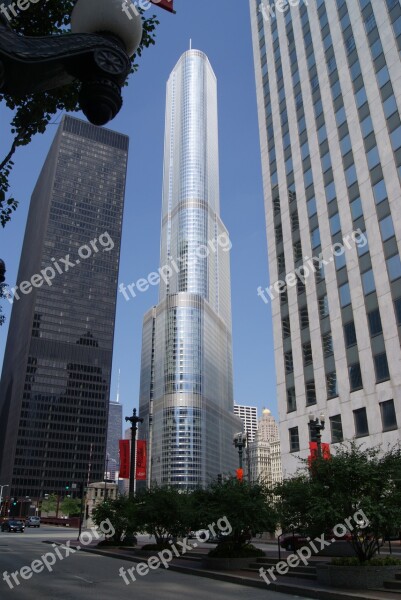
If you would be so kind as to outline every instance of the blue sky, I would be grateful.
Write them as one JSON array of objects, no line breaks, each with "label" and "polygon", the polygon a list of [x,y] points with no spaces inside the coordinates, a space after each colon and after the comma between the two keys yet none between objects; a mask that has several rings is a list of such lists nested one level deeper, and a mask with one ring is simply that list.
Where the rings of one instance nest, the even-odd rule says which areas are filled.
[{"label": "blue sky", "polygon": [[[119,282],[127,284],[146,276],[159,267],[160,228],[165,100],[165,85],[170,72],[192,38],[193,47],[203,51],[208,55],[218,79],[220,144],[221,215],[230,233],[232,243],[231,260],[234,368],[234,395],[236,403],[270,407],[277,415],[272,328],[270,308],[256,294],[257,286],[268,286],[268,272],[256,100],[248,0],[175,0],[177,15],[172,15],[155,7],[148,13],[157,13],[161,22],[157,32],[157,45],[144,53],[138,73],[132,76],[124,94],[124,105],[118,117],[107,126],[130,136],[130,149]],[[112,397],[116,394],[117,374],[121,368],[120,396],[126,414],[131,413],[133,407],[138,405],[142,319],[145,312],[157,302],[158,287],[153,287],[128,302],[118,293],[112,386]],[[30,146],[17,150],[11,189],[21,204],[10,222],[1,232],[1,256],[6,262],[8,284],[15,284],[30,196],[56,130],[56,125],[51,125],[44,135],[35,137]],[[1,158],[8,152],[11,137],[7,134],[10,115],[2,104],[0,111],[2,134],[0,141]],[[0,329],[0,361],[3,356],[8,323]],[[8,320],[10,311],[7,301],[4,309]]]}]

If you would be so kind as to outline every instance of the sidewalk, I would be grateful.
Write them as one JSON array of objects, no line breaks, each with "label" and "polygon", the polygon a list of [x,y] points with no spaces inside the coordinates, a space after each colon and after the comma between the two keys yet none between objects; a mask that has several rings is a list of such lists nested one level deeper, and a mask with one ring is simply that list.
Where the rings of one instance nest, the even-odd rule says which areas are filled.
[{"label": "sidewalk", "polygon": [[[319,600],[393,600],[401,595],[391,591],[387,592],[368,590],[347,590],[322,586],[315,581],[292,577],[278,576],[278,581],[268,585],[262,580],[257,572],[249,570],[223,571],[207,570],[201,566],[201,558],[208,553],[209,549],[200,548],[179,558],[174,558],[169,564],[169,568],[174,571],[189,575],[193,575],[263,589]],[[149,556],[140,555],[139,548],[111,548],[103,549],[92,545],[81,549],[82,551],[137,563],[146,562]],[[266,549],[266,557],[276,557],[277,553],[272,550]],[[290,553],[282,551],[282,560]],[[77,546],[74,542],[71,547]]]}]

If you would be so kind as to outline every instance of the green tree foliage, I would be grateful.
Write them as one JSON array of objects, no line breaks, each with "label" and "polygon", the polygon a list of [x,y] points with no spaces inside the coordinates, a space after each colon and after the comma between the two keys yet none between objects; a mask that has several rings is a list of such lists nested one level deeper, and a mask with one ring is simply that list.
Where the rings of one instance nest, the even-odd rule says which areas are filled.
[{"label": "green tree foliage", "polygon": [[[3,227],[11,219],[11,215],[18,205],[17,200],[8,194],[10,185],[9,176],[13,166],[12,158],[17,148],[29,144],[33,136],[39,133],[44,133],[47,127],[59,111],[79,111],[78,101],[79,83],[75,82],[67,86],[46,92],[41,92],[21,97],[0,94],[0,101],[4,100],[8,108],[14,112],[11,124],[11,131],[14,137],[10,150],[0,163],[0,222]],[[47,0],[46,4],[40,3],[30,5],[29,10],[19,12],[18,17],[11,21],[11,26],[16,32],[30,36],[43,36],[68,33],[71,13],[76,0]],[[144,31],[141,43],[132,61],[132,73],[138,69],[137,59],[141,56],[144,49],[155,44],[155,29],[159,23],[154,15],[144,20]]]},{"label": "green tree foliage", "polygon": [[124,496],[120,496],[116,499],[109,499],[97,505],[92,512],[92,520],[98,527],[108,519],[116,532],[111,539],[117,544],[123,542],[124,538],[134,536],[138,530],[137,505],[135,499]]},{"label": "green tree foliage", "polygon": [[226,517],[232,528],[230,538],[234,545],[238,547],[245,546],[255,534],[269,531],[274,533],[277,523],[277,516],[273,504],[273,499],[268,487],[263,483],[250,483],[246,481],[239,481],[235,478],[231,478],[221,483],[213,483],[204,491],[204,518],[207,524],[216,523],[221,517]]},{"label": "green tree foliage", "polygon": [[80,510],[81,500],[67,497],[62,500],[60,508],[62,513],[67,517],[78,516],[80,515]]},{"label": "green tree foliage", "polygon": [[41,510],[42,514],[44,511],[48,516],[50,512],[55,512],[57,507],[57,498],[55,494],[50,494],[48,498],[42,501]]},{"label": "green tree foliage", "polygon": [[[301,473],[277,486],[275,493],[278,497],[278,510],[283,529],[291,522],[302,530],[314,535],[328,532],[338,524],[344,524],[347,518],[352,518],[359,511],[363,511],[369,523],[348,527],[352,538],[351,542],[361,563],[372,558],[388,535],[401,530],[401,449],[399,445],[385,451],[380,447],[366,448],[353,442],[340,446],[330,460],[320,460],[315,462],[310,478]],[[360,512],[357,518],[363,520]]]},{"label": "green tree foliage", "polygon": [[180,492],[177,488],[152,486],[152,488],[145,491],[137,497],[138,507],[138,517],[141,524],[141,531],[155,537],[157,544],[161,546],[166,545],[169,539],[173,539],[179,537],[185,537],[192,528],[195,520],[190,493]]}]

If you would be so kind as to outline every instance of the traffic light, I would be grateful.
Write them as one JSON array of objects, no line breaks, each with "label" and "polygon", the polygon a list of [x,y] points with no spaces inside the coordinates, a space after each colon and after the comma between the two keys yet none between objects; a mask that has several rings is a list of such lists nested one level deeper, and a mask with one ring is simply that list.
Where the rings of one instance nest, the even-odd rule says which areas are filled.
[{"label": "traffic light", "polygon": [[69,491],[70,487],[69,485],[66,485],[65,488],[66,491]]}]

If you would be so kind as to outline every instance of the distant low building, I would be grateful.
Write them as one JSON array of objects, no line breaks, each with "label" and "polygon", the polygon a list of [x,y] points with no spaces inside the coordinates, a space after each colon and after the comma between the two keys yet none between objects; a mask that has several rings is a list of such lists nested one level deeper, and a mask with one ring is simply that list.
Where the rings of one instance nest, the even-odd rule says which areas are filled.
[{"label": "distant low building", "polygon": [[106,483],[102,481],[89,484],[87,490],[85,508],[85,526],[90,527],[94,526],[94,522],[92,520],[92,513],[95,507],[104,501],[105,496],[109,499],[116,499],[118,487],[116,483]]}]

